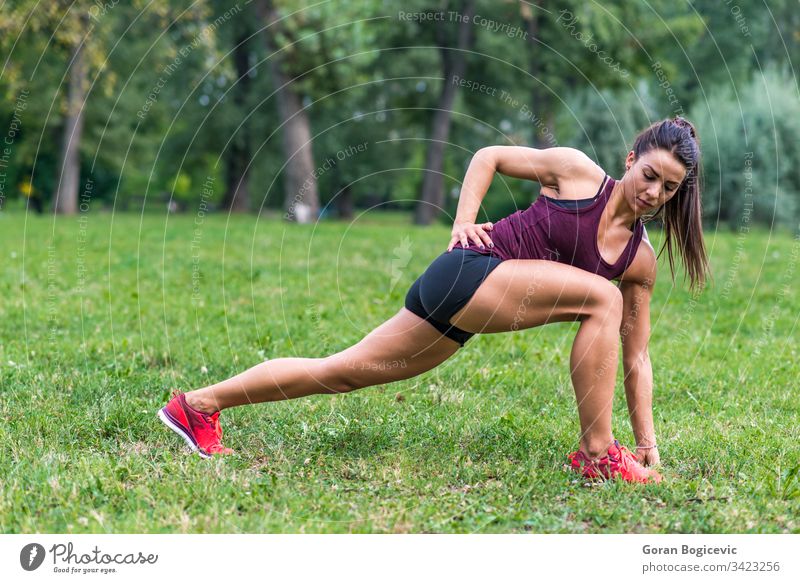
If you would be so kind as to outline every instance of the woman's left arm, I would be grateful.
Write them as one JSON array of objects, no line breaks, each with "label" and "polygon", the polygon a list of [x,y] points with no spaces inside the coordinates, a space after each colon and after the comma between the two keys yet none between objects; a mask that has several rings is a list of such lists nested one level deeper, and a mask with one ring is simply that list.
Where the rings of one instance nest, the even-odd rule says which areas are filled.
[{"label": "woman's left arm", "polygon": [[623,299],[623,316],[620,331],[623,353],[624,386],[631,423],[637,446],[636,455],[640,462],[650,466],[659,462],[659,454],[657,449],[647,447],[657,444],[652,410],[653,382],[652,368],[648,348],[650,333],[650,304],[656,277],[656,256],[649,243],[641,245],[640,251],[619,284]]}]

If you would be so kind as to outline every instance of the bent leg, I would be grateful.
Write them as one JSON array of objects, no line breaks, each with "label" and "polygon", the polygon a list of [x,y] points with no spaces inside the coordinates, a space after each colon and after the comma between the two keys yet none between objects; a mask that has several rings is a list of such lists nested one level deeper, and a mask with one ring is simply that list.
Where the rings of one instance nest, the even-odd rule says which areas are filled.
[{"label": "bent leg", "polygon": [[337,354],[322,358],[281,358],[263,362],[227,380],[186,394],[187,401],[192,407],[202,411],[209,412],[246,404],[291,399],[313,394],[347,392],[359,388],[411,378],[432,369],[454,354],[461,345],[446,337],[420,317],[403,308],[396,315],[372,331],[358,343]]},{"label": "bent leg", "polygon": [[619,330],[622,314],[622,297],[618,288],[606,279],[574,267],[550,261],[528,260],[507,260],[494,269],[467,304],[450,319],[451,323],[466,331],[477,333],[488,333],[518,330],[561,321],[581,321],[580,327],[574,341],[570,357],[571,377],[577,400],[581,427],[581,450],[590,457],[603,455],[612,441],[611,415],[618,358]]}]

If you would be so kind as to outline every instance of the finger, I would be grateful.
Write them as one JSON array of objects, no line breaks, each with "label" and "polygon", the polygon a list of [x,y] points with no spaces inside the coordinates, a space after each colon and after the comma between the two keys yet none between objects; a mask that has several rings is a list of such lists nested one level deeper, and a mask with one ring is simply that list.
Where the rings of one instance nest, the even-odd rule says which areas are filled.
[{"label": "finger", "polygon": [[462,233],[460,236],[460,241],[463,248],[466,248],[468,245],[468,239],[466,235]]},{"label": "finger", "polygon": [[470,228],[465,230],[465,234],[468,238],[468,244],[473,241],[475,245],[479,246],[483,245],[478,236],[475,227]]},{"label": "finger", "polygon": [[482,227],[489,230],[493,230],[493,223],[491,222],[487,222],[483,224]]},{"label": "finger", "polygon": [[447,249],[448,252],[450,252],[453,248],[457,241],[457,237],[456,236],[452,236],[451,239]]},{"label": "finger", "polygon": [[488,247],[493,247],[493,244],[490,237],[483,231],[479,231],[479,234],[484,244]]},{"label": "finger", "polygon": [[485,247],[484,242],[483,242],[479,233],[483,232],[478,230],[474,230],[469,233],[471,239],[479,248],[483,248]]}]

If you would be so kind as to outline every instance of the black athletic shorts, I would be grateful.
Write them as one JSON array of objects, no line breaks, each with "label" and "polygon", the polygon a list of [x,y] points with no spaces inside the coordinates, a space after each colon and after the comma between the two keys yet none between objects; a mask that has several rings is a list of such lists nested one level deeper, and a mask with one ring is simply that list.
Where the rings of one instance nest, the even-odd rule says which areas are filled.
[{"label": "black athletic shorts", "polygon": [[463,346],[474,334],[460,329],[450,324],[450,318],[466,304],[484,280],[503,260],[495,256],[483,255],[471,249],[454,248],[452,251],[443,253],[432,262],[424,273],[412,284],[405,298],[405,307],[409,310],[427,321],[444,335],[458,342]]}]

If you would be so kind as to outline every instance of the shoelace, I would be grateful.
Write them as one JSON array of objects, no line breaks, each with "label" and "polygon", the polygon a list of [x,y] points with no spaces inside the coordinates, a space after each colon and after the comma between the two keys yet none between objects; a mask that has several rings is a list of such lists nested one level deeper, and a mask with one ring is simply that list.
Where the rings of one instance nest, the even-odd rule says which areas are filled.
[{"label": "shoelace", "polygon": [[606,458],[610,461],[615,459],[621,468],[626,471],[631,471],[632,467],[630,463],[634,462],[638,465],[638,461],[633,453],[628,449],[615,440],[615,444],[620,454],[616,455],[608,454],[602,458],[594,460],[587,457],[580,452],[575,452],[569,457],[573,461],[576,457],[580,458],[580,469],[585,470],[588,466],[603,475],[601,467],[600,461]]},{"label": "shoelace", "polygon": [[628,460],[635,462],[638,465],[642,466],[637,457],[633,452],[624,446],[621,446],[620,449]]},{"label": "shoelace", "polygon": [[[222,427],[219,421],[219,417],[218,413],[211,415],[200,413],[202,417],[212,428],[219,441],[221,442],[223,435]],[[209,447],[208,449],[210,453],[225,452],[229,452],[228,448],[226,448],[220,443],[216,443]],[[181,392],[176,389],[171,392],[172,399],[180,396]]]},{"label": "shoelace", "polygon": [[624,446],[619,448],[620,453],[619,458],[619,466],[624,470],[628,472],[631,470],[630,461],[630,457],[626,453]]},{"label": "shoelace", "polygon": [[576,451],[568,456],[570,460],[574,462],[577,458],[579,464],[579,468],[582,474],[585,474],[588,469],[592,470],[604,477],[599,463],[602,458],[594,460],[587,457],[580,451]]},{"label": "shoelace", "polygon": [[644,471],[649,481],[651,472],[644,467],[630,450],[624,446],[617,444],[620,452],[620,465],[627,471]]},{"label": "shoelace", "polygon": [[220,441],[222,440],[223,432],[219,419],[218,415],[208,416],[208,420],[212,427],[215,433]]},{"label": "shoelace", "polygon": [[206,419],[212,427],[220,442],[214,444],[208,448],[211,453],[223,452],[227,453],[231,451],[222,444],[223,431],[219,420],[218,412],[217,414],[206,416]]},{"label": "shoelace", "polygon": [[[200,412],[204,420],[210,424],[218,438],[221,440],[223,435],[221,426],[219,420],[218,414],[210,415]],[[177,390],[173,390],[172,395],[173,398],[177,398],[181,393],[181,392]]]},{"label": "shoelace", "polygon": [[220,441],[222,438],[222,430],[221,425],[219,421],[219,416],[218,412],[213,414],[201,413],[201,415],[204,421],[209,424],[217,437]]}]

